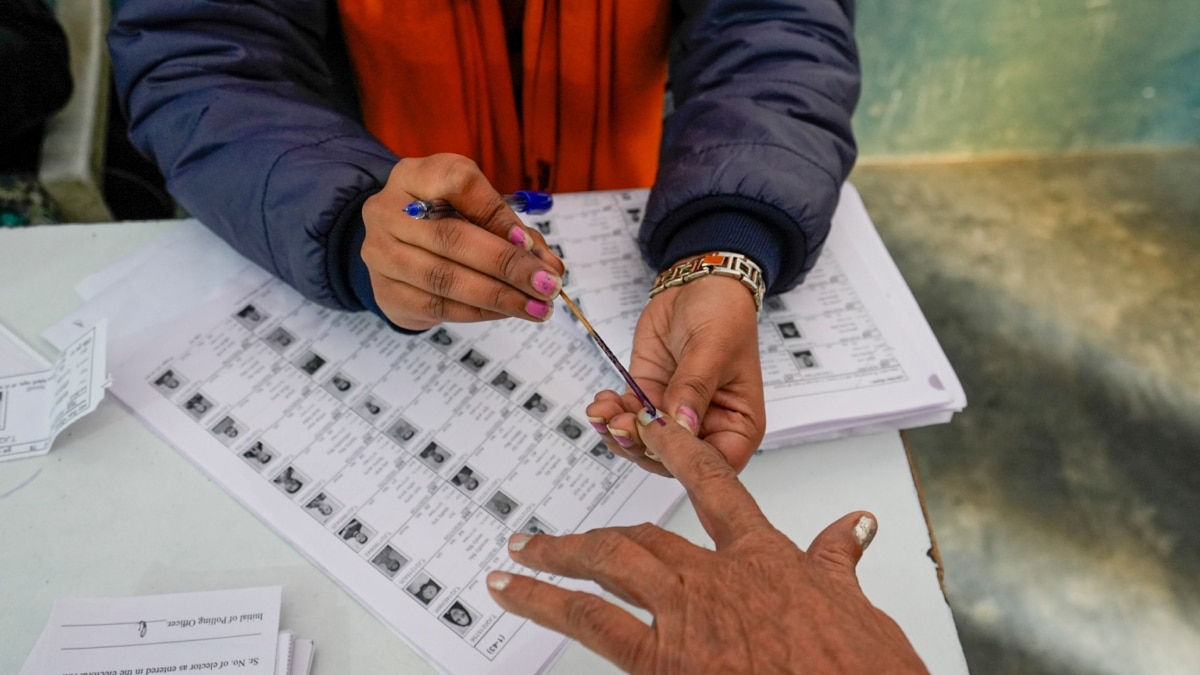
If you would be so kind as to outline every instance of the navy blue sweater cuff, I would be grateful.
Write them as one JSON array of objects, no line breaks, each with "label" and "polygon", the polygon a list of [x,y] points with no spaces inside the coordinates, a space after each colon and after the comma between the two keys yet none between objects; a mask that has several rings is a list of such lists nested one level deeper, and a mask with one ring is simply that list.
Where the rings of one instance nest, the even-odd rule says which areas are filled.
[{"label": "navy blue sweater cuff", "polygon": [[665,247],[661,260],[660,271],[683,259],[713,251],[728,251],[745,255],[758,264],[763,271],[766,288],[771,289],[771,283],[778,279],[781,263],[780,243],[772,227],[752,214],[733,209],[717,209],[698,214],[676,229],[672,237]]},{"label": "navy blue sweater cuff", "polygon": [[349,202],[341,213],[331,234],[331,248],[329,259],[333,267],[328,272],[335,293],[346,309],[353,311],[369,311],[382,319],[395,331],[412,335],[424,332],[404,329],[391,322],[385,315],[375,299],[368,269],[360,254],[365,238],[365,228],[362,216],[362,204],[377,191],[365,191]]}]

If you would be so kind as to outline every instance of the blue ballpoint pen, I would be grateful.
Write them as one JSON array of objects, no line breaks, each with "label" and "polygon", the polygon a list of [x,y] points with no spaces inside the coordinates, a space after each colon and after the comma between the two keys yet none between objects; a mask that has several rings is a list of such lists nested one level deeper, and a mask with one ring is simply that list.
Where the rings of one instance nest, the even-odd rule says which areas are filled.
[{"label": "blue ballpoint pen", "polygon": [[[536,191],[519,191],[511,195],[506,195],[501,198],[516,212],[537,215],[545,213],[553,206],[553,199],[550,194]],[[405,207],[405,213],[415,219],[434,219],[451,217],[464,218],[447,199],[435,199],[433,200],[417,200],[410,203]]]}]

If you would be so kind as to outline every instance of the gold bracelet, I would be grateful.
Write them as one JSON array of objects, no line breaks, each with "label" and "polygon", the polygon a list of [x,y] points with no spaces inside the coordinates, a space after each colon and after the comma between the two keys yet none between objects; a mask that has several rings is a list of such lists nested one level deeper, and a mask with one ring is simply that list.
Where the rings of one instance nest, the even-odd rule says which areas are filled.
[{"label": "gold bracelet", "polygon": [[649,294],[650,299],[665,290],[711,274],[726,276],[737,279],[751,291],[756,307],[756,312],[760,312],[765,289],[761,270],[758,265],[744,255],[730,252],[710,252],[678,263],[658,275]]}]

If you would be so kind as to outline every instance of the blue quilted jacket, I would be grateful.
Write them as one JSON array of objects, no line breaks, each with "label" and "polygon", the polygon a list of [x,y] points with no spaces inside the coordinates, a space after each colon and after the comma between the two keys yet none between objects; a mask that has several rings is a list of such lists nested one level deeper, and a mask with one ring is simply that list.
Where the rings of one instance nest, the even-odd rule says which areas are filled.
[{"label": "blue quilted jacket", "polygon": [[[124,0],[117,5],[109,37],[116,88],[135,145],[160,166],[172,194],[190,212],[238,250],[323,306],[379,312],[361,256],[363,201],[382,188],[397,158],[359,124],[351,73],[332,0]],[[658,270],[688,255],[719,249],[742,252],[761,263],[771,293],[794,287],[813,265],[827,235],[841,185],[856,158],[850,118],[859,94],[859,69],[852,27],[854,0],[676,0],[677,25],[669,72],[675,110],[665,121],[659,171],[639,237],[646,260]]]}]

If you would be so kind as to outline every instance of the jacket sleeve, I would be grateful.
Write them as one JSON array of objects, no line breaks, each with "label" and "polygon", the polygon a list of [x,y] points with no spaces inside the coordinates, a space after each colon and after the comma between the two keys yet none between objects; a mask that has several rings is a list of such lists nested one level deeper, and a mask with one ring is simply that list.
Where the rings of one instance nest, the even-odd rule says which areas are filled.
[{"label": "jacket sleeve", "polygon": [[356,294],[350,268],[362,263],[354,243],[362,240],[361,203],[383,187],[397,159],[346,112],[346,96],[353,88],[346,70],[336,74],[330,69],[328,43],[338,29],[331,3],[282,0],[125,0],[117,5],[109,37],[117,95],[128,118],[132,143],[159,165],[171,193],[190,212],[240,252],[320,304],[345,309],[371,309]]},{"label": "jacket sleeve", "polygon": [[676,109],[666,120],[658,173],[639,238],[645,258],[659,270],[684,257],[713,250],[729,250],[750,256],[764,268],[770,293],[795,287],[815,262],[826,237],[842,185],[857,155],[849,121],[859,95],[860,75],[853,29],[853,0],[679,0],[683,18],[675,39],[669,73]]}]

